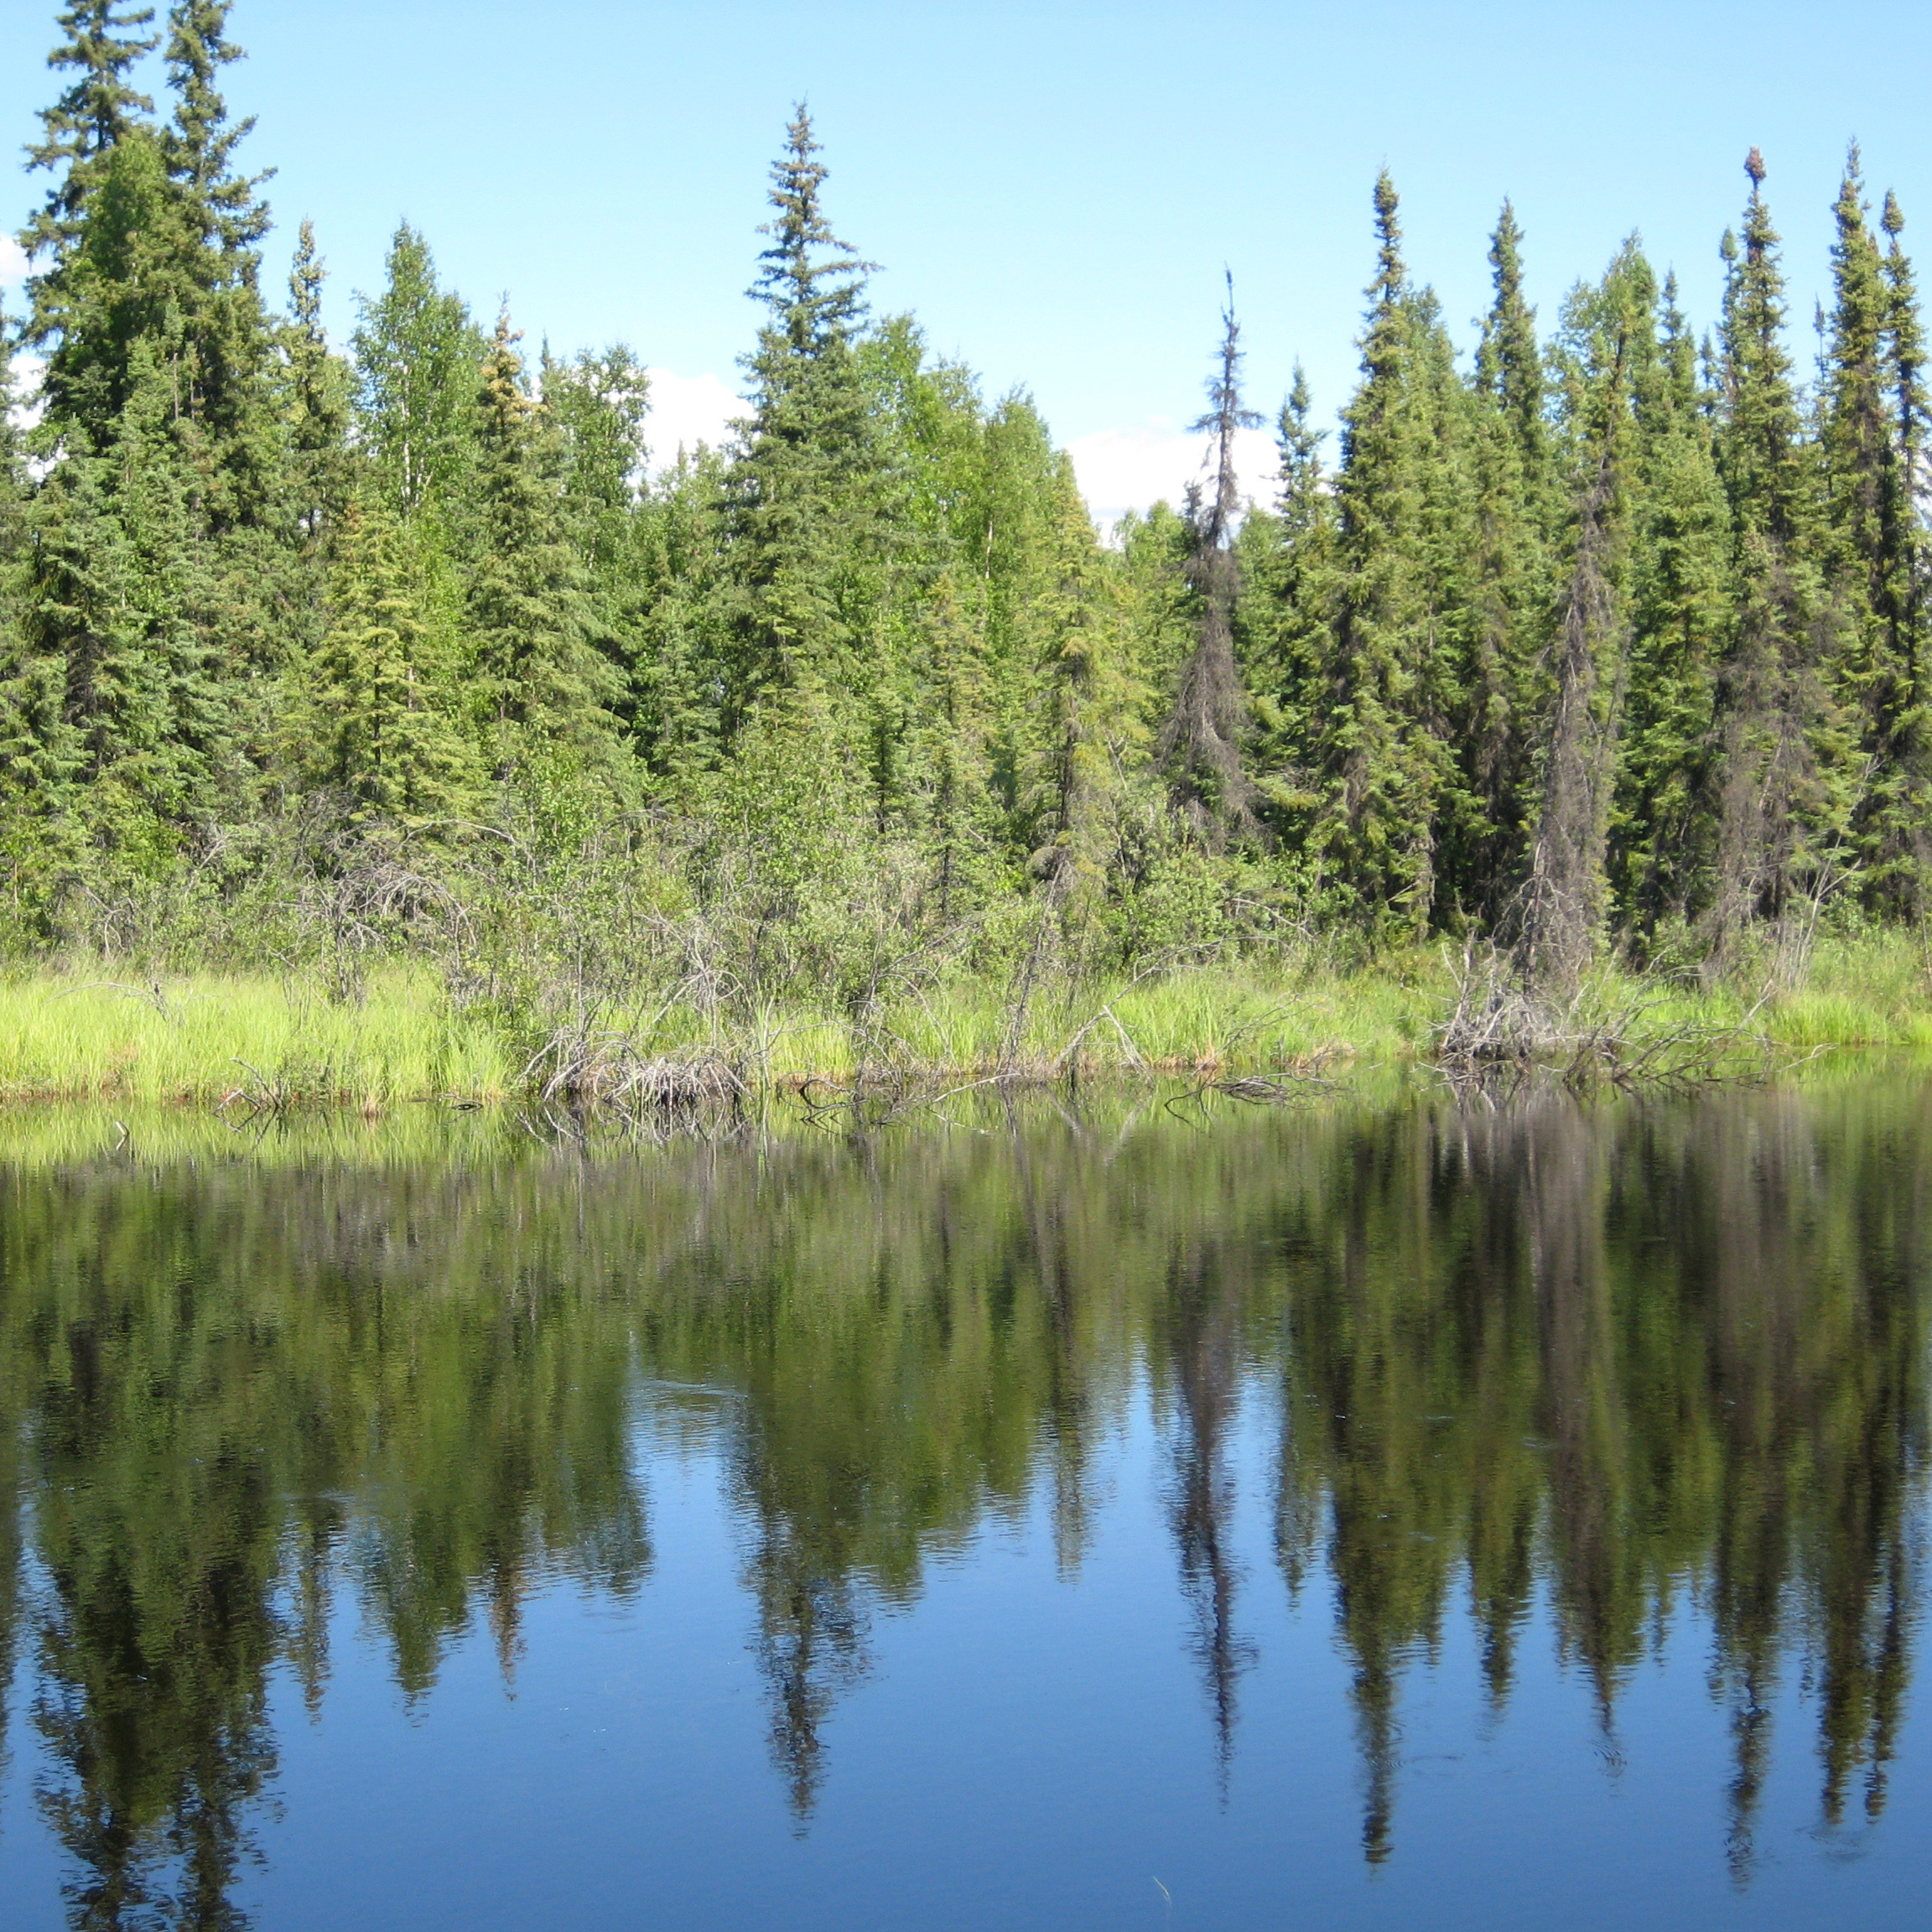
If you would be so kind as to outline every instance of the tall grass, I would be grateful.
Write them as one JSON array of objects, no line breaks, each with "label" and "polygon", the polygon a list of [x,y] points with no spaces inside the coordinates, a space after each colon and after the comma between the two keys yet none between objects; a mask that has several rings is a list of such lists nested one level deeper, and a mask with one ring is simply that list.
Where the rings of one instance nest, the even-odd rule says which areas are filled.
[{"label": "tall grass", "polygon": [[207,975],[136,980],[92,975],[39,975],[0,984],[0,1096],[15,1099],[122,1098],[140,1102],[217,1102],[230,1094],[373,1106],[450,1094],[489,1100],[510,1093],[520,1071],[493,1028],[454,1009],[434,973],[398,968],[372,977],[361,1001],[335,1005],[301,979]]},{"label": "tall grass", "polygon": [[[606,1002],[581,1023],[589,1052],[603,1039],[639,1054],[721,1056],[757,1086],[1080,1075],[1122,1071],[1224,1077],[1411,1067],[1431,1058],[1436,1026],[1456,1000],[1455,963],[1448,949],[1428,948],[1349,973],[1296,971],[1285,965],[1208,963],[1135,979],[1058,982],[1017,1008],[1006,985],[961,975],[880,1002],[860,1015],[797,1002],[736,1010],[650,994],[626,1006]],[[495,1004],[459,1002],[432,968],[397,965],[371,973],[354,1001],[330,998],[315,979],[256,974],[116,977],[111,970],[43,971],[0,983],[0,1098],[228,1104],[243,1113],[309,1102],[374,1110],[417,1100],[504,1101],[527,1091],[535,1035]],[[1605,1006],[1628,1002],[1631,1038],[1748,1023],[1757,1037],[1794,1054],[1839,1047],[1912,1053],[1932,1047],[1932,960],[1914,935],[1883,932],[1822,939],[1802,988],[1768,997],[1746,982],[1716,987],[1604,974],[1594,995]]]}]

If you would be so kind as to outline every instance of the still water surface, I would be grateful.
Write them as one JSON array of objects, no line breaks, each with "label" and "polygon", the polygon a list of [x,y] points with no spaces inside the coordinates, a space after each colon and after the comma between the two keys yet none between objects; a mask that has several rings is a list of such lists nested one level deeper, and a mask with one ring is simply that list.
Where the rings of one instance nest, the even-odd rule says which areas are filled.
[{"label": "still water surface", "polygon": [[1923,1693],[1932,1088],[1877,1083],[1677,1104],[1193,1111],[1119,1098],[844,1138],[806,1130],[624,1154],[548,1151],[496,1128],[277,1138],[252,1150],[49,1130],[0,1177],[0,1924],[8,1928],[839,1928],[1924,1926],[1932,1872],[1932,1734]]}]

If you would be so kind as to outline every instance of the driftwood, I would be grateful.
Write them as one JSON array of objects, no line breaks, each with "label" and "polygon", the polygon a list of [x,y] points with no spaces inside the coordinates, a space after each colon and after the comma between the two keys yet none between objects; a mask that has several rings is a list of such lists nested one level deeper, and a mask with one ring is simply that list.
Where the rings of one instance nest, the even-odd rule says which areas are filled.
[{"label": "driftwood", "polygon": [[1457,977],[1457,1001],[1450,1016],[1436,1028],[1436,1067],[1455,1084],[1514,1087],[1530,1079],[1552,1080],[1577,1092],[1605,1086],[1620,1089],[1705,1087],[1720,1082],[1758,1082],[1805,1057],[1779,1048],[1757,1023],[1769,994],[1766,993],[1737,1022],[1657,1024],[1653,1016],[1673,988],[1661,982],[1640,989],[1634,997],[1607,1005],[1587,983],[1560,1002],[1525,986],[1519,959],[1493,951],[1479,958],[1472,947],[1465,951]]},{"label": "driftwood", "polygon": [[646,1055],[627,1035],[564,1028],[551,1036],[523,1069],[523,1083],[534,1088],[539,1106],[548,1110],[560,1104],[577,1114],[594,1112],[628,1125],[737,1110],[746,1096],[748,1087],[738,1067],[715,1050],[702,1047]]}]

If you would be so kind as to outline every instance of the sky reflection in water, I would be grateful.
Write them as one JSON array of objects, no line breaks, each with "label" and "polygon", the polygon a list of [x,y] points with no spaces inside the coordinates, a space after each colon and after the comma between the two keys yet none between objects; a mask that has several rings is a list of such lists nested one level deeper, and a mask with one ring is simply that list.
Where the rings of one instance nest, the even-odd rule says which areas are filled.
[{"label": "sky reflection in water", "polygon": [[131,1155],[23,1145],[0,1181],[0,1398],[14,1509],[0,1527],[0,1629],[12,1659],[0,1801],[0,1925],[974,1926],[1916,1924],[1932,1860],[1930,1754],[1917,1712],[1924,1508],[1927,1089],[1894,1083],[1654,1106],[1229,1111],[1197,1128],[1130,1096],[846,1143],[818,1132],[593,1158],[399,1133],[349,1152],[300,1132],[244,1160],[151,1136]]}]

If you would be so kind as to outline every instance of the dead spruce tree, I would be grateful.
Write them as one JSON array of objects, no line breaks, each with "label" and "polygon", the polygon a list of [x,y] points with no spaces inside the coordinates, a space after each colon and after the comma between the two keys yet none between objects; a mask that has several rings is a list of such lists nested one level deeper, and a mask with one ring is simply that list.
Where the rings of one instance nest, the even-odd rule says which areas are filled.
[{"label": "dead spruce tree", "polygon": [[1595,948],[1603,920],[1607,808],[1628,645],[1628,621],[1620,583],[1627,507],[1626,447],[1630,434],[1633,335],[1647,318],[1649,274],[1633,247],[1619,256],[1602,284],[1572,315],[1578,338],[1582,470],[1577,487],[1573,560],[1555,646],[1541,787],[1529,873],[1522,894],[1514,953],[1519,977],[1533,1005],[1563,1001],[1573,994]]},{"label": "dead spruce tree", "polygon": [[1215,371],[1207,385],[1210,409],[1189,427],[1211,437],[1212,494],[1191,484],[1187,503],[1188,583],[1198,605],[1195,645],[1180,671],[1173,706],[1159,736],[1158,750],[1181,808],[1199,834],[1210,844],[1254,828],[1252,784],[1243,768],[1239,744],[1249,704],[1233,650],[1233,617],[1240,585],[1233,538],[1240,506],[1235,450],[1237,432],[1259,425],[1260,416],[1242,408],[1239,387],[1241,352],[1229,274],[1222,340]]}]

